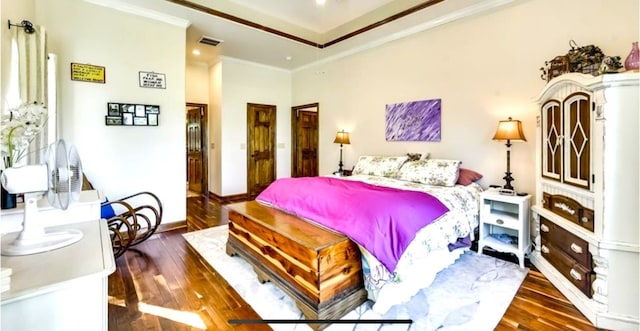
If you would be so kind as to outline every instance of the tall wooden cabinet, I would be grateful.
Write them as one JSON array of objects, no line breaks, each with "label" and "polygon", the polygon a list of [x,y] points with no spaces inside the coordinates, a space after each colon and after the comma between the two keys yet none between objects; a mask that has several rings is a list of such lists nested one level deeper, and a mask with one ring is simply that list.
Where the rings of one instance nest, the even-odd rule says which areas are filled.
[{"label": "tall wooden cabinet", "polygon": [[640,73],[609,74],[595,77],[571,72],[555,78],[546,85],[537,99],[540,106],[538,122],[536,192],[536,200],[533,206],[535,247],[530,256],[532,263],[597,327],[616,330],[637,330],[639,326],[639,280],[640,224],[639,115]]}]

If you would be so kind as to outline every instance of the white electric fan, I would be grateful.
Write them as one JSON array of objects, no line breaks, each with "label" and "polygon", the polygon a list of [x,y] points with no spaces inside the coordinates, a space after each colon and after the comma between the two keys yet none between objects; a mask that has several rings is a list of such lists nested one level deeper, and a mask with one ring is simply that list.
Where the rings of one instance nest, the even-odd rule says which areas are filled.
[{"label": "white electric fan", "polygon": [[84,236],[80,230],[71,230],[56,232],[46,232],[41,224],[47,220],[40,220],[38,208],[38,200],[46,194],[50,205],[58,209],[66,210],[71,201],[78,201],[82,185],[82,165],[76,149],[71,145],[68,149],[63,139],[49,145],[45,164],[14,167],[3,170],[0,180],[2,186],[10,193],[24,193],[24,217],[22,231],[16,235],[12,234],[5,235],[2,239],[2,255],[12,256],[27,255],[53,250],[67,246],[79,241]]}]

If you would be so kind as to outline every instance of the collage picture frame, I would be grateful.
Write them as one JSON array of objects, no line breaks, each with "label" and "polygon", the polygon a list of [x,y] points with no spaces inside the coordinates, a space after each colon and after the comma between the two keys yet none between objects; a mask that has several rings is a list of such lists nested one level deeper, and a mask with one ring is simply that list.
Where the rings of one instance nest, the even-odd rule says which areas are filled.
[{"label": "collage picture frame", "polygon": [[159,122],[160,106],[158,105],[137,104],[129,103],[111,103],[107,103],[107,114],[105,117],[105,125],[110,126],[158,126]]}]

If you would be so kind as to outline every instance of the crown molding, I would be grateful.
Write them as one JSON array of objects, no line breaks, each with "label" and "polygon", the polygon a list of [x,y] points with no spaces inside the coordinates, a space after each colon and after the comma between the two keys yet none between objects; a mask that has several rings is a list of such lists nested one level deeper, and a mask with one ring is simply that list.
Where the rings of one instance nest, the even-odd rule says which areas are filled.
[{"label": "crown molding", "polygon": [[186,29],[191,25],[190,21],[180,18],[144,8],[139,7],[120,0],[84,0],[85,2],[109,8],[123,12],[151,19],[176,26]]},{"label": "crown molding", "polygon": [[463,8],[442,16],[437,17],[433,19],[407,29],[386,36],[354,48],[329,56],[325,57],[320,60],[293,69],[292,72],[304,70],[319,65],[324,64],[358,53],[375,48],[384,44],[407,37],[420,32],[432,29],[445,24],[482,13],[487,11],[507,5],[519,0],[485,0],[471,6]]}]

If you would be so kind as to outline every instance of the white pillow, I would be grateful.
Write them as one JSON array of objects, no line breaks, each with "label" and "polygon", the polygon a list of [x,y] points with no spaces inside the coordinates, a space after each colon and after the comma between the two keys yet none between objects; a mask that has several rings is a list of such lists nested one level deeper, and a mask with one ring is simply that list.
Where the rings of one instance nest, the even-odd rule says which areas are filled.
[{"label": "white pillow", "polygon": [[353,172],[354,175],[359,174],[386,177],[396,177],[399,168],[408,160],[408,156],[361,156],[355,166]]},{"label": "white pillow", "polygon": [[398,172],[398,179],[408,181],[421,183],[438,186],[454,186],[457,181],[459,173],[460,161],[456,160],[429,159],[423,160],[406,162],[400,169]]}]

